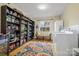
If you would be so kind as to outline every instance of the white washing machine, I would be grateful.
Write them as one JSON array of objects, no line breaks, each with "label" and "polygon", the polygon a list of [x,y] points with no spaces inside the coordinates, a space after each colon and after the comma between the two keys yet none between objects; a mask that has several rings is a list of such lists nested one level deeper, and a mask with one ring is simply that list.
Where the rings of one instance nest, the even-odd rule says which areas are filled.
[{"label": "white washing machine", "polygon": [[53,39],[53,55],[56,56],[71,56],[72,54],[72,49],[74,48],[78,48],[78,34],[70,33],[63,33],[59,32],[61,33],[53,33],[52,37]]}]

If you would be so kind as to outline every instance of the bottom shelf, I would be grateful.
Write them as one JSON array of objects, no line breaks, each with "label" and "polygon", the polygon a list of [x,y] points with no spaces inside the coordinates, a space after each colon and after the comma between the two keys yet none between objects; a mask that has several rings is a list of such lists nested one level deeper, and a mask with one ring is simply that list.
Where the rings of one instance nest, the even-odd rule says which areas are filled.
[{"label": "bottom shelf", "polygon": [[26,45],[28,41],[33,40],[31,39],[27,39],[29,40],[25,39],[22,39],[27,41],[23,41],[22,45],[20,40],[20,46],[17,47],[10,51],[9,54],[11,56],[15,56],[17,52],[18,52],[23,49],[24,46]]},{"label": "bottom shelf", "polygon": [[8,46],[10,46],[8,50],[10,51],[8,51],[9,53],[13,51],[27,42],[27,40],[25,39],[21,39],[23,40],[22,43],[20,39],[20,41],[13,42],[15,43],[10,43],[10,45]]},{"label": "bottom shelf", "polygon": [[10,52],[14,50],[19,47],[20,47],[20,41],[16,41],[18,42],[10,43],[9,46],[8,52]]},{"label": "bottom shelf", "polygon": [[20,44],[21,45],[22,45],[27,42],[27,39],[21,39]]},{"label": "bottom shelf", "polygon": [[15,55],[25,47],[27,43],[26,43],[21,46],[17,48],[11,52],[10,51],[9,56],[17,56]]}]

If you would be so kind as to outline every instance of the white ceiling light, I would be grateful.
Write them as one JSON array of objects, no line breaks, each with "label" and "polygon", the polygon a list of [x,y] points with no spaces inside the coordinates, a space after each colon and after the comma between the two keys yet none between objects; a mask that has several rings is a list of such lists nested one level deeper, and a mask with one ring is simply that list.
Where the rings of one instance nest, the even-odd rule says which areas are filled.
[{"label": "white ceiling light", "polygon": [[38,9],[43,10],[45,10],[47,8],[46,5],[40,5],[39,4]]}]

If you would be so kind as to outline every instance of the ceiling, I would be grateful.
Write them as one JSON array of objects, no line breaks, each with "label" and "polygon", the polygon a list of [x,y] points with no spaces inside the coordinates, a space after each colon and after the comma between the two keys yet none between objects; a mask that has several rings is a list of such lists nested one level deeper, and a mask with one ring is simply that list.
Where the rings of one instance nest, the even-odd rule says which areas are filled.
[{"label": "ceiling", "polygon": [[[28,16],[33,18],[38,17],[44,17],[51,16],[55,16],[63,14],[63,13],[65,9],[68,4],[64,3],[14,3],[15,6],[22,10],[24,14]],[[44,10],[42,10],[38,9],[38,5],[46,5],[47,8]]]}]

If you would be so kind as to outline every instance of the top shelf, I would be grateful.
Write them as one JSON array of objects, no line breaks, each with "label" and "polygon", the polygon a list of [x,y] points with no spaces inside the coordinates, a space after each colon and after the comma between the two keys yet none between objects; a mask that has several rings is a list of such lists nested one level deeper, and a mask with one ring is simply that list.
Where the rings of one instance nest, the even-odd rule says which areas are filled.
[{"label": "top shelf", "polygon": [[16,10],[18,9],[14,9],[12,8],[7,6],[7,5],[3,5],[8,9],[10,10],[8,11],[12,11],[17,13],[21,15],[24,15]]},{"label": "top shelf", "polygon": [[8,15],[14,16],[15,17],[19,19],[21,18],[19,17],[9,13],[5,13]]}]

